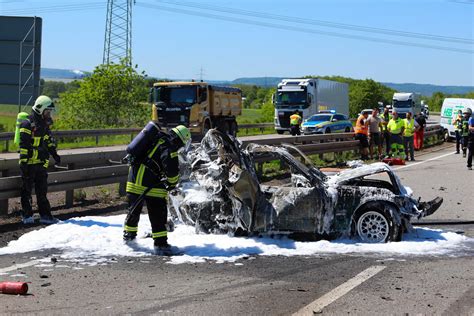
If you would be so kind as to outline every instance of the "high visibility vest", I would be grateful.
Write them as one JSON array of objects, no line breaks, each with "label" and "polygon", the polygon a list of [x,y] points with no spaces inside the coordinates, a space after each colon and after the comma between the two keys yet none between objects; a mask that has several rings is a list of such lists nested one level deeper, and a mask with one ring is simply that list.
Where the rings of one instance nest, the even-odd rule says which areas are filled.
[{"label": "high visibility vest", "polygon": [[457,115],[457,117],[452,121],[454,122],[452,122],[454,126],[456,131],[461,131],[462,129],[462,125],[463,117],[461,115]]},{"label": "high visibility vest", "polygon": [[368,135],[368,126],[366,126],[363,122],[365,119],[366,118],[362,115],[360,115],[356,122],[355,130],[354,128],[356,134],[361,134]]},{"label": "high visibility vest", "polygon": [[463,117],[461,124],[461,135],[463,136],[467,136],[465,137],[469,136],[469,124],[468,119],[464,119]]},{"label": "high visibility vest", "polygon": [[302,117],[297,114],[294,114],[290,116],[290,125],[300,125]]},{"label": "high visibility vest", "polygon": [[404,121],[399,118],[396,119],[396,121],[393,117],[389,122],[387,126],[387,127],[392,134],[400,134],[401,132],[401,130],[404,126]]},{"label": "high visibility vest", "polygon": [[386,124],[382,124],[382,129],[383,131],[387,131],[387,127],[388,123],[392,117],[389,113],[385,114],[384,112],[381,116],[381,117]]},{"label": "high visibility vest", "polygon": [[408,137],[413,136],[415,129],[415,122],[413,118],[409,121],[407,120],[409,119],[404,119],[404,128],[405,128],[404,132],[404,136]]}]

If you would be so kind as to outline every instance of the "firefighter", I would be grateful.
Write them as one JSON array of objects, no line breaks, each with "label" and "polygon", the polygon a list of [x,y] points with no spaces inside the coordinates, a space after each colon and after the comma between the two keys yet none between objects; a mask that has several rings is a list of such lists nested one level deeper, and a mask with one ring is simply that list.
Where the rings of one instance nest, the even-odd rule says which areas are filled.
[{"label": "firefighter", "polygon": [[362,160],[367,160],[369,159],[368,154],[369,153],[368,128],[369,123],[368,118],[369,113],[367,112],[363,112],[358,118],[356,122],[355,131],[355,138],[359,140],[361,148],[361,156]]},{"label": "firefighter", "polygon": [[[138,228],[138,224],[144,200],[146,202],[149,218],[151,223],[155,254],[160,255],[170,255],[175,252],[175,247],[171,247],[167,241],[167,231],[166,227],[167,219],[167,192],[175,187],[178,182],[179,174],[178,150],[182,147],[190,145],[191,137],[190,131],[183,124],[171,129],[169,134],[159,131],[154,136],[155,139],[144,146],[143,152],[146,154],[140,159],[131,161],[126,188],[129,204],[129,210],[124,225],[124,232],[123,239],[127,243],[136,239]],[[154,123],[150,122],[147,126],[151,124],[152,128]],[[144,130],[146,138],[147,127]]]},{"label": "firefighter", "polygon": [[469,118],[470,120],[472,114],[472,110],[470,108],[466,108],[463,112],[464,117],[463,115],[461,122],[461,129],[460,133],[462,138],[462,142],[461,140],[462,146],[463,158],[465,158],[469,141]]},{"label": "firefighter", "polygon": [[456,154],[460,154],[460,145],[462,142],[462,133],[463,119],[462,112],[463,111],[459,110],[455,118],[453,118],[452,122],[452,126],[453,124],[455,129],[456,143]]},{"label": "firefighter", "polygon": [[408,112],[405,119],[403,119],[404,126],[403,139],[403,143],[405,151],[405,160],[408,160],[409,156],[407,155],[410,154],[410,160],[414,162],[414,133],[419,129],[419,125],[418,124],[412,117],[412,113]]},{"label": "firefighter", "polygon": [[294,114],[290,116],[290,132],[292,136],[299,135],[301,135],[300,128],[300,126],[302,122],[302,116],[301,118],[300,113],[297,109]]},{"label": "firefighter", "polygon": [[402,136],[404,132],[404,124],[403,120],[399,118],[398,114],[394,109],[392,112],[392,118],[387,125],[387,129],[390,134],[391,154],[391,158],[403,158],[404,153],[404,149]]},{"label": "firefighter", "polygon": [[46,96],[39,96],[36,100],[32,108],[32,114],[22,121],[19,127],[19,147],[20,157],[19,162],[22,181],[21,196],[21,201],[24,224],[33,224],[34,222],[32,207],[32,190],[34,185],[40,217],[40,223],[45,224],[52,224],[59,221],[52,216],[50,204],[47,198],[47,180],[48,176],[47,171],[50,154],[54,159],[56,164],[60,164],[60,157],[57,153],[55,140],[52,138],[49,126],[52,122],[51,113],[55,108],[54,104],[50,98]]}]

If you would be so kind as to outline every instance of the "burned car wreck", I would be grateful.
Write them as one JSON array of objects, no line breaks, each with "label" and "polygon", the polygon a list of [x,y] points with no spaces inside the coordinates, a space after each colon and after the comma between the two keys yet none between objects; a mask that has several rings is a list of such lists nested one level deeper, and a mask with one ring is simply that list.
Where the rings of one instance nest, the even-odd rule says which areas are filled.
[{"label": "burned car wreck", "polygon": [[[358,236],[364,242],[384,242],[401,240],[403,232],[411,227],[410,220],[430,215],[438,209],[442,202],[442,198],[437,198],[429,202],[419,202],[413,198],[411,192],[401,184],[399,179],[389,166],[383,163],[376,163],[346,170],[328,177],[312,164],[311,160],[295,147],[290,145],[274,146],[250,144],[244,149],[237,140],[216,130],[210,130],[202,140],[201,144],[180,157],[184,166],[181,183],[171,196],[170,214],[174,219],[194,226],[198,232],[209,233],[225,233],[237,235],[270,234],[288,234],[290,238],[311,240]],[[288,167],[289,172],[278,180],[263,182],[261,174],[257,171],[256,164],[268,161]]]}]

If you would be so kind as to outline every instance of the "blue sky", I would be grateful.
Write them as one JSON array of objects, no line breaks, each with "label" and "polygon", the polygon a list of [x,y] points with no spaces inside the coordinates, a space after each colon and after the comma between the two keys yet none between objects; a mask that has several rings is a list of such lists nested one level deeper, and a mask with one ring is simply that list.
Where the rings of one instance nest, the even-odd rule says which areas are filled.
[{"label": "blue sky", "polygon": [[[133,62],[150,75],[169,78],[198,78],[201,66],[206,80],[230,80],[240,77],[287,76],[312,75],[338,75],[356,78],[371,78],[378,81],[427,83],[446,85],[474,85],[474,1],[468,0],[302,0],[298,1],[264,0],[234,0],[210,1],[186,0],[180,1],[138,0],[133,9]],[[106,8],[107,1],[82,1],[0,0],[0,15],[36,15],[43,18],[42,67],[91,70],[102,61]],[[370,32],[356,32],[353,27],[344,26],[340,28],[259,18],[240,14],[233,15],[189,6],[190,4],[207,5],[215,9],[219,7],[229,8],[302,19],[308,19],[368,27]],[[274,28],[207,18],[196,15],[204,13],[224,17],[273,24]],[[47,7],[70,4],[93,4],[90,9],[55,12]],[[443,41],[421,39],[406,32],[428,34],[446,37]],[[392,36],[375,32],[374,27],[404,32],[404,36]],[[471,53],[416,47],[412,45],[427,45],[467,51]],[[148,5],[191,11],[192,15],[148,7]],[[467,40],[468,44],[451,42],[454,37]],[[380,41],[399,41],[403,46],[386,43]],[[376,39],[371,41],[354,38],[358,36]],[[325,35],[320,32],[337,33],[338,37]]]}]

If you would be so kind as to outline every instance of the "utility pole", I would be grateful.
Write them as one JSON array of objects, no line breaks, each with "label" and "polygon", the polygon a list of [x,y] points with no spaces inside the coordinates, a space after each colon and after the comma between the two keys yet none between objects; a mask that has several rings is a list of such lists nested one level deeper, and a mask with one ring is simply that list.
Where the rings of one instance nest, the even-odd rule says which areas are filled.
[{"label": "utility pole", "polygon": [[199,76],[199,80],[202,81],[203,81],[204,71],[202,65],[200,68]]},{"label": "utility pole", "polygon": [[119,63],[121,59],[126,58],[129,64],[132,65],[132,5],[137,2],[134,0],[108,0],[107,7],[106,23],[104,44],[103,57],[103,64]]}]

